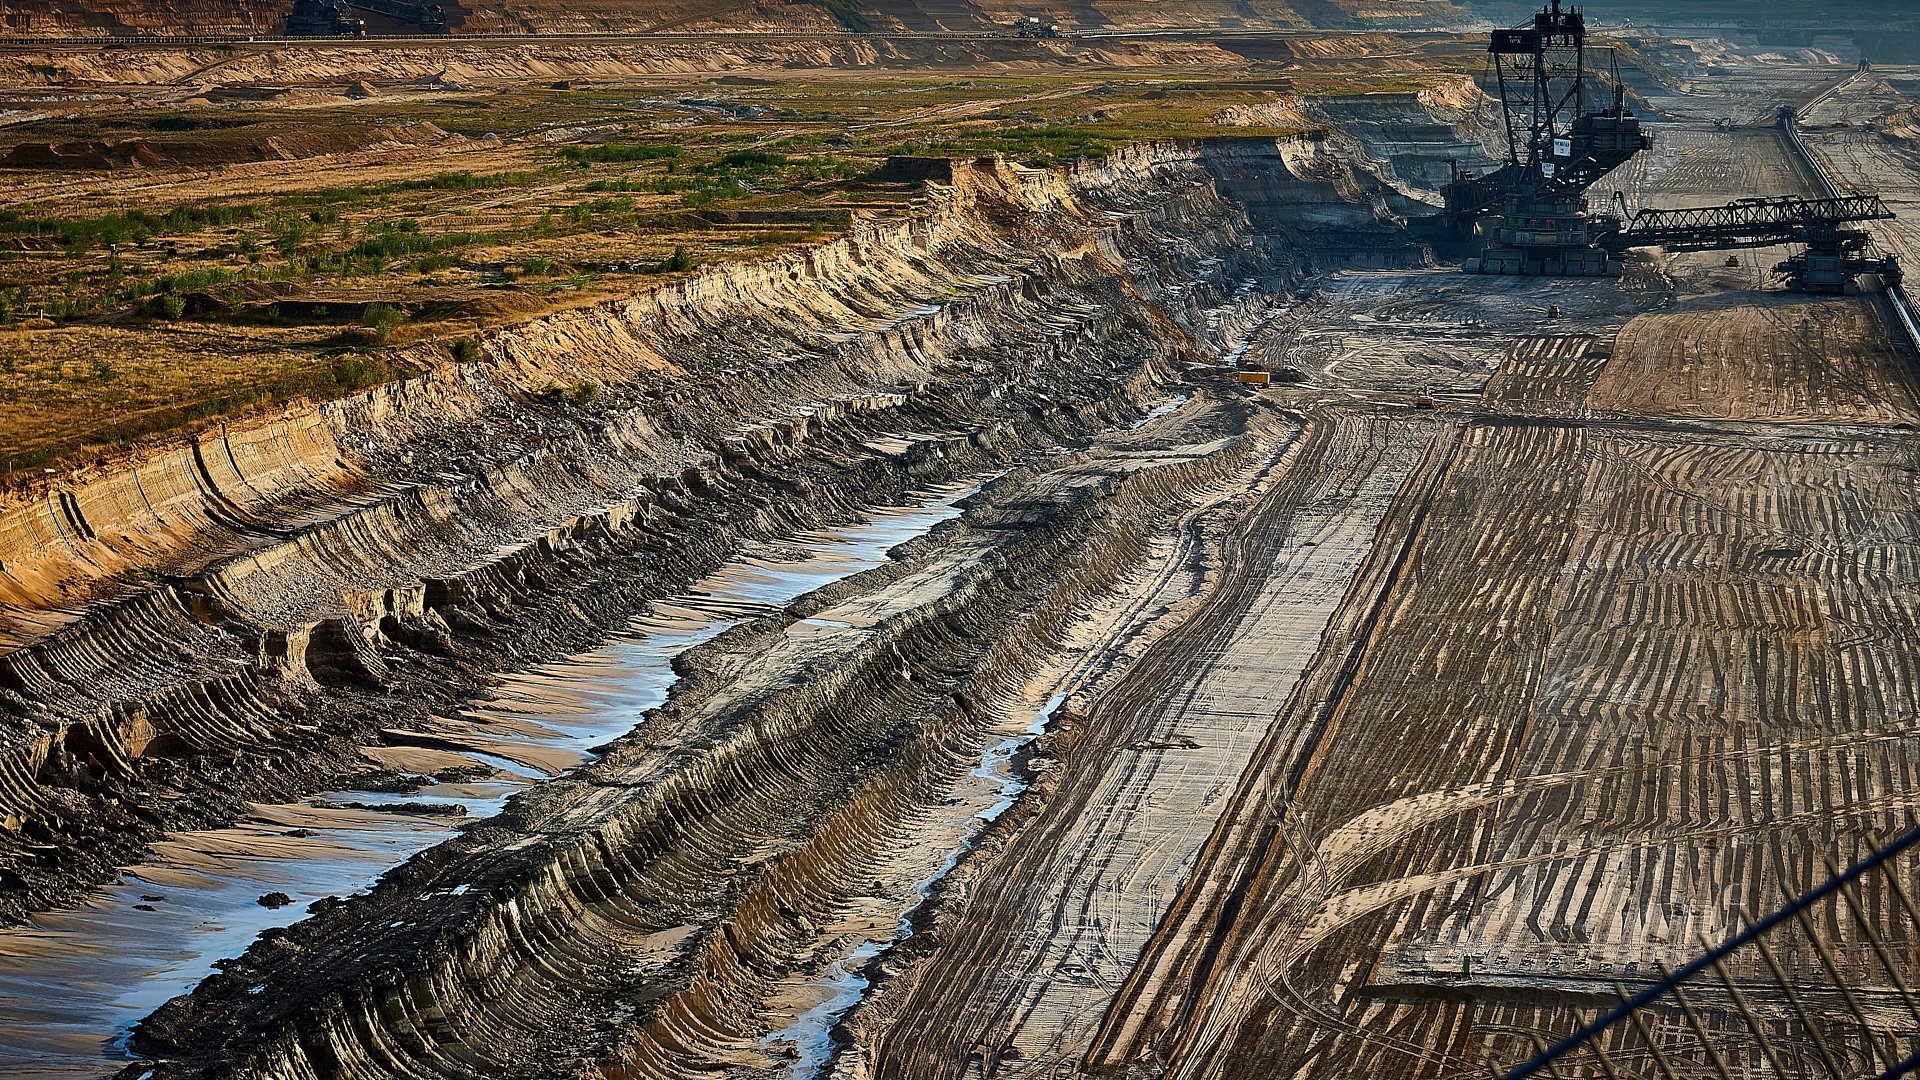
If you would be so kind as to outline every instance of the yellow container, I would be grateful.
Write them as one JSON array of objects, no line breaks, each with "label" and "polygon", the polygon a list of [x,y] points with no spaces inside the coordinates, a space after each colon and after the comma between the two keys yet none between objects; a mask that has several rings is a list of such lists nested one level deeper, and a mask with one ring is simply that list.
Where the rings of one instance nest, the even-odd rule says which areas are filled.
[{"label": "yellow container", "polygon": [[1264,385],[1270,383],[1270,373],[1262,371],[1239,371],[1237,375],[1237,381],[1244,384]]}]

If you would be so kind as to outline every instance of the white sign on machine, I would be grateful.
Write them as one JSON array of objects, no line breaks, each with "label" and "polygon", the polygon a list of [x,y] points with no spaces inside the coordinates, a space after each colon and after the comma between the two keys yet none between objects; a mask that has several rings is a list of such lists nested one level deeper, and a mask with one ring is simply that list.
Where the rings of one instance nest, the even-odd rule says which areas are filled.
[{"label": "white sign on machine", "polygon": [[1566,158],[1571,156],[1572,149],[1571,144],[1571,140],[1566,138],[1556,138],[1553,142],[1553,153],[1555,157]]}]

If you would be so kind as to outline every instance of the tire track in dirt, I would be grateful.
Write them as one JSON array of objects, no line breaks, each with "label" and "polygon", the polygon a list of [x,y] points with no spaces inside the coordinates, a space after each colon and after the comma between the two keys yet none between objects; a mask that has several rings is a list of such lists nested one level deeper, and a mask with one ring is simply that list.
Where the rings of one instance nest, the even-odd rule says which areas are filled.
[{"label": "tire track in dirt", "polygon": [[1273,484],[1217,540],[1212,590],[1079,716],[1034,817],[969,875],[969,889],[925,939],[937,946],[889,991],[868,1068],[876,1076],[1047,1075],[1079,1055],[1100,1013],[1188,865],[1200,835],[1194,825],[1210,819],[1268,720],[1263,701],[1278,700],[1314,644],[1316,603],[1331,611],[1338,589],[1366,548],[1373,524],[1433,425],[1359,414],[1309,416],[1293,458]]},{"label": "tire track in dirt", "polygon": [[[1170,1076],[1402,1076],[1473,1073],[1526,1056],[1525,1032],[1563,1032],[1613,979],[1642,980],[1731,929],[1733,915],[1819,876],[1825,855],[1846,862],[1898,827],[1917,787],[1909,735],[1920,688],[1920,614],[1906,585],[1919,562],[1911,437],[1768,440],[1723,433],[1644,433],[1537,423],[1469,429],[1459,460],[1435,488],[1434,509],[1376,631],[1360,639],[1362,662],[1309,762],[1262,754],[1207,856],[1115,1008],[1091,1068],[1141,1067]],[[1858,930],[1835,919],[1820,931],[1867,993],[1885,980]],[[1895,942],[1914,938],[1890,895],[1868,893],[1862,902]],[[1837,1024],[1827,1039],[1865,1058],[1860,1036]],[[1762,1067],[1756,1046],[1732,1040],[1728,1052]],[[1346,652],[1331,639],[1317,664],[1332,668]],[[1709,1010],[1714,1026],[1739,1024],[1729,1005]],[[1783,1047],[1807,1037],[1782,1029]],[[1791,958],[1813,963],[1804,941]]]}]

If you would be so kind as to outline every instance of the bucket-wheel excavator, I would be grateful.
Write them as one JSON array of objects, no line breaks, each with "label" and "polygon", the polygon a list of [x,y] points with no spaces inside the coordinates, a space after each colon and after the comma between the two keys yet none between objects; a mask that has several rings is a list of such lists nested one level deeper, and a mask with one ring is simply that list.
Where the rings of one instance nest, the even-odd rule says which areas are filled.
[{"label": "bucket-wheel excavator", "polygon": [[[1803,249],[1775,267],[1793,288],[1814,292],[1852,291],[1856,276],[1872,272],[1889,285],[1900,280],[1898,261],[1874,251],[1870,236],[1850,224],[1891,217],[1882,201],[1872,196],[1789,197],[1740,201],[1726,206],[1629,211],[1596,212],[1588,205],[1587,188],[1653,144],[1631,108],[1615,64],[1609,105],[1589,112],[1586,100],[1594,73],[1588,63],[1585,20],[1581,9],[1553,0],[1526,25],[1492,32],[1488,50],[1507,140],[1506,161],[1480,177],[1457,174],[1444,190],[1445,208],[1439,216],[1420,222],[1424,233],[1465,249],[1465,270],[1501,275],[1610,276],[1621,273],[1619,254],[1632,247],[1658,246],[1671,250],[1722,250],[1796,243]],[[1788,138],[1796,138],[1791,110],[1782,110],[1781,125]]]}]

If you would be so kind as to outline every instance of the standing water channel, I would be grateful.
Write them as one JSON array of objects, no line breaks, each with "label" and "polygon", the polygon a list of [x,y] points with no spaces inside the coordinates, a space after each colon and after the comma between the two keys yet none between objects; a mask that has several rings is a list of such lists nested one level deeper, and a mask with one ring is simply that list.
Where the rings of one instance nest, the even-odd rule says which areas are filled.
[{"label": "standing water channel", "polygon": [[[898,918],[890,937],[878,935],[863,940],[847,954],[831,962],[812,983],[821,1000],[799,1014],[791,1024],[764,1037],[762,1043],[791,1046],[792,1059],[785,1072],[786,1080],[815,1080],[833,1062],[839,1047],[836,1037],[838,1025],[864,998],[872,983],[866,974],[874,960],[914,933],[916,919],[943,879],[954,870],[982,831],[1008,809],[1029,786],[1029,780],[1014,767],[1017,753],[1045,732],[1052,716],[1069,694],[1065,689],[1057,691],[1022,731],[991,744],[969,776],[977,788],[976,797],[992,801],[949,824],[953,840],[937,867],[914,884],[914,901]],[[955,801],[963,808],[970,808],[970,800],[958,796]]]},{"label": "standing water channel", "polygon": [[[876,509],[868,523],[786,542],[806,552],[795,559],[737,558],[600,648],[510,680],[478,709],[516,733],[511,743],[482,758],[498,770],[483,782],[436,783],[405,793],[337,791],[294,804],[256,807],[252,821],[224,829],[176,836],[155,845],[154,855],[83,907],[39,915],[23,926],[0,932],[0,1074],[15,1079],[99,1077],[127,1064],[126,1040],[134,1024],[167,1000],[192,988],[223,958],[238,955],[265,929],[293,924],[314,900],[364,891],[384,872],[448,836],[455,824],[498,813],[511,794],[590,759],[597,748],[631,730],[645,711],[662,703],[676,679],[670,664],[678,654],[749,618],[765,615],[826,584],[885,563],[888,550],[954,517],[976,484],[923,492],[915,506]],[[270,909],[260,899],[281,892],[291,902]]]}]

